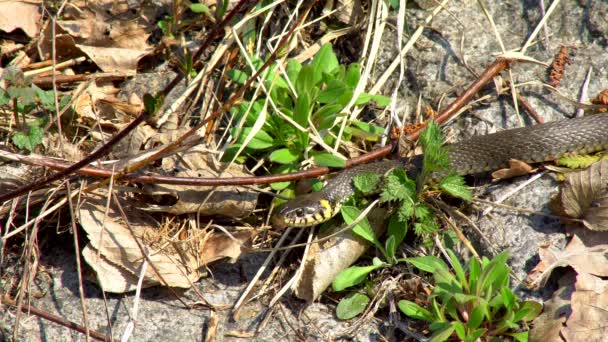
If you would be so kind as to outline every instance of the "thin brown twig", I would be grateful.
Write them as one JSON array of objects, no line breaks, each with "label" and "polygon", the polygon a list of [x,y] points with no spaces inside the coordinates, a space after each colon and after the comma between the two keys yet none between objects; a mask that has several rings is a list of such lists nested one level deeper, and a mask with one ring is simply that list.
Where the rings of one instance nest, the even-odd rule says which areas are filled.
[{"label": "thin brown twig", "polygon": [[[68,320],[64,319],[63,317],[57,316],[41,309],[35,307],[28,304],[23,304],[20,310],[25,313],[30,313],[47,320],[58,324],[62,326],[66,327],[84,334],[85,332],[85,327]],[[89,335],[93,338],[102,341],[113,341],[112,338],[104,334],[94,330],[89,330]],[[17,303],[11,298],[7,296],[1,298],[1,304],[17,307]]]},{"label": "thin brown twig", "polygon": [[[285,174],[253,177],[205,178],[173,177],[169,176],[126,174],[121,178],[132,182],[205,186],[240,185],[268,184],[276,182],[290,181],[308,178],[314,178],[331,172],[329,167],[319,167],[308,170]],[[441,111],[435,120],[439,124],[444,122],[475,96],[477,92],[495,76],[509,66],[510,61],[505,59],[498,59],[485,70],[476,81],[471,84],[458,98]],[[390,153],[394,146],[388,145],[381,148],[347,161],[346,168],[362,164],[385,157]],[[108,178],[112,176],[112,171],[91,167],[84,167],[78,172],[91,176]],[[63,169],[67,163],[36,157],[35,163],[55,169]],[[0,156],[20,159],[25,162],[35,162],[31,158],[0,150]],[[425,125],[421,125],[416,131],[409,134],[407,138],[415,141]],[[198,129],[217,116],[216,111],[193,129]]]}]

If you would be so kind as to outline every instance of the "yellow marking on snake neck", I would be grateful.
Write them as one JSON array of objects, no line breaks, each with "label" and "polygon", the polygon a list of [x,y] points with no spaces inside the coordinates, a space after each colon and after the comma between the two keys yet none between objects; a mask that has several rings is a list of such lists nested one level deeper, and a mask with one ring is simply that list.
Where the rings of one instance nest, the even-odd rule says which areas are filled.
[{"label": "yellow marking on snake neck", "polygon": [[334,216],[335,214],[335,209],[328,200],[322,198],[319,202],[320,206],[324,209],[323,210],[321,214],[322,216],[320,220],[327,220]]}]

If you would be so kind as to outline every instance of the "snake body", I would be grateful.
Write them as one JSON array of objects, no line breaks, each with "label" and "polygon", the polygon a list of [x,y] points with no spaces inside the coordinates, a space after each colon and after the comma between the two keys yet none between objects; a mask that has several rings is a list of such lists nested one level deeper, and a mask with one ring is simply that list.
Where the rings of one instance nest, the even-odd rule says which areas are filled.
[{"label": "snake body", "polygon": [[[563,120],[521,128],[510,129],[491,134],[480,136],[446,146],[448,150],[452,169],[462,175],[473,174],[507,167],[509,160],[515,159],[530,163],[542,162],[556,159],[568,153],[586,154],[608,149],[608,113],[601,113],[573,119]],[[318,224],[327,221],[338,212],[342,203],[356,191],[351,180],[357,175],[370,172],[383,174],[397,167],[405,167],[410,175],[415,175],[420,168],[420,156],[408,161],[398,160],[388,160],[366,164],[342,171],[325,186],[321,191],[299,196],[285,203],[273,217],[273,222],[280,226],[304,227]]]}]

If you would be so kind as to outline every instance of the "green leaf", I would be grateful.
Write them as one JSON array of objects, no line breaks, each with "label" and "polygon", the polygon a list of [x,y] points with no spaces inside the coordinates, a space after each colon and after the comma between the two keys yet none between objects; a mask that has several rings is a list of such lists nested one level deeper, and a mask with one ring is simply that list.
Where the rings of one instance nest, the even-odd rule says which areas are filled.
[{"label": "green leaf", "polygon": [[487,329],[485,328],[479,328],[469,333],[468,340],[471,341],[478,341],[481,336],[487,332]]},{"label": "green leaf", "polygon": [[55,112],[54,91],[52,90],[45,91],[39,88],[34,85],[32,88],[35,89],[36,95],[40,101],[40,104],[47,110],[53,112]]},{"label": "green leaf", "polygon": [[345,289],[356,285],[360,283],[365,280],[368,274],[382,266],[353,266],[344,270],[338,274],[332,283],[332,289],[335,291],[341,291]]},{"label": "green leaf", "polygon": [[474,310],[470,313],[469,320],[466,324],[469,329],[476,329],[480,326],[483,321],[485,311],[483,307],[478,306],[472,309]]},{"label": "green leaf", "polygon": [[457,335],[460,340],[465,341],[467,338],[466,330],[464,325],[459,321],[454,321],[456,322],[452,322],[452,324]]},{"label": "green leaf", "polygon": [[209,13],[210,11],[210,9],[208,7],[201,3],[191,3],[190,6],[190,10],[194,12],[195,13]]},{"label": "green leaf", "polygon": [[479,279],[481,272],[481,268],[479,263],[476,258],[471,258],[469,262],[469,288],[471,291],[477,288],[477,283]]},{"label": "green leaf", "polygon": [[346,72],[344,81],[348,87],[355,89],[359,81],[361,73],[361,65],[358,63],[353,63],[348,66]]},{"label": "green leaf", "polygon": [[386,258],[390,260],[394,258],[396,253],[396,246],[397,248],[395,237],[395,236],[390,235],[385,242],[385,244]]},{"label": "green leaf", "polygon": [[344,83],[338,80],[334,79],[335,80],[331,80],[325,89],[319,93],[317,100],[321,103],[326,104],[333,104],[337,102],[337,101],[344,93],[348,88]]},{"label": "green leaf", "polygon": [[516,297],[508,287],[505,287],[501,288],[501,296],[502,302],[506,309],[510,311],[514,308],[516,300]]},{"label": "green leaf", "polygon": [[430,121],[425,129],[421,133],[419,140],[424,152],[423,167],[424,173],[429,173],[450,168],[449,167],[449,157],[446,148],[443,147],[444,140],[438,125],[431,121]]},{"label": "green leaf", "polygon": [[154,96],[148,93],[146,93],[143,98],[144,106],[145,110],[148,114],[153,115],[157,114],[159,110],[162,106],[164,101],[164,97],[160,94],[156,96]]},{"label": "green leaf", "polygon": [[380,183],[381,179],[381,175],[375,173],[371,173],[367,172],[358,175],[353,178],[353,184],[357,190],[364,194],[371,194],[376,192]]},{"label": "green leaf", "polygon": [[431,312],[421,307],[415,303],[407,300],[401,300],[398,302],[398,306],[401,312],[407,316],[415,319],[422,320],[430,322],[433,322],[435,319]]},{"label": "green leaf", "polygon": [[527,322],[532,320],[538,316],[542,312],[543,306],[541,303],[533,301],[524,301],[520,309],[514,316],[513,321],[518,322],[522,320]]},{"label": "green leaf", "polygon": [[336,56],[330,43],[325,43],[317,53],[313,59],[311,65],[314,71],[314,80],[315,84],[322,80],[323,73],[330,73],[339,68],[340,65]]},{"label": "green leaf", "polygon": [[30,152],[34,150],[37,145],[41,143],[44,135],[44,129],[35,124],[30,124],[26,132],[16,132],[12,138],[13,143],[20,149],[26,149]]},{"label": "green leaf", "polygon": [[421,257],[416,257],[406,258],[402,260],[421,270],[426,272],[433,273],[439,270],[443,270],[448,271],[448,267],[446,263],[442,260],[434,256],[425,256]]},{"label": "green leaf", "polygon": [[404,200],[398,210],[398,217],[401,222],[405,223],[412,217],[414,213],[415,205],[412,201]]},{"label": "green leaf", "polygon": [[33,104],[35,99],[35,90],[30,87],[19,87],[11,85],[7,87],[7,92],[11,97],[19,100],[22,105]]},{"label": "green leaf", "polygon": [[239,84],[245,84],[249,78],[250,77],[247,73],[237,69],[232,69],[227,71],[227,75],[229,79]]},{"label": "green leaf", "polygon": [[308,94],[304,92],[300,94],[297,99],[294,111],[294,119],[297,123],[303,127],[308,127],[308,120],[311,108],[311,106]]},{"label": "green leaf", "polygon": [[[274,146],[274,140],[269,134],[262,130],[260,130],[252,137],[247,146],[249,148],[256,150],[261,150],[269,148]],[[254,127],[244,127],[237,141],[242,144],[251,133]]]},{"label": "green leaf", "polygon": [[359,293],[352,293],[347,296],[343,298],[338,304],[336,308],[336,315],[339,319],[344,320],[348,320],[355,317],[365,310],[370,300],[369,297]]},{"label": "green leaf", "polygon": [[451,196],[463,199],[463,200],[471,202],[472,198],[472,194],[468,187],[465,183],[464,179],[461,175],[455,174],[451,174],[441,179],[438,187]]},{"label": "green leaf", "polygon": [[388,225],[388,237],[395,237],[395,243],[397,246],[401,244],[407,233],[408,227],[406,222],[399,220],[397,215],[393,215],[390,219]]},{"label": "green leaf", "polygon": [[523,332],[519,332],[506,334],[514,338],[516,341],[521,342],[528,342],[529,338],[529,331],[525,331]]},{"label": "green leaf", "polygon": [[454,328],[452,324],[447,324],[440,329],[434,332],[429,341],[430,342],[442,342],[448,340],[453,333],[454,332]]},{"label": "green leaf", "polygon": [[448,248],[447,252],[450,258],[451,264],[458,279],[461,285],[462,286],[468,289],[468,285],[465,273],[463,268],[454,252]]},{"label": "green leaf", "polygon": [[286,71],[286,73],[292,85],[295,85],[302,67],[301,63],[294,59],[290,59],[287,64]]},{"label": "green leaf", "polygon": [[386,178],[386,184],[381,195],[381,200],[384,202],[399,200],[407,200],[412,201],[415,195],[416,185],[414,181],[408,178],[406,173],[404,169],[399,168],[391,171]]},{"label": "green leaf", "polygon": [[[283,164],[283,165],[276,166],[278,167],[272,169],[272,173],[275,174],[281,174],[293,172],[297,171],[297,165],[291,164]],[[282,190],[287,188],[291,183],[292,182],[277,182],[270,184],[271,188],[276,191]]]},{"label": "green leaf", "polygon": [[312,94],[313,90],[315,86],[314,76],[314,72],[312,66],[307,65],[302,66],[297,78],[295,85],[296,90],[298,95],[305,93]]},{"label": "green leaf", "polygon": [[270,154],[269,159],[274,162],[282,164],[290,164],[298,160],[300,156],[295,152],[287,148],[283,148],[274,151]]},{"label": "green leaf", "polygon": [[[380,250],[384,252],[383,248],[376,236],[367,219],[365,217],[357,223],[352,229],[353,233],[368,241],[372,243]],[[348,225],[352,224],[361,213],[359,209],[353,206],[345,205],[341,207],[341,214],[346,224]]]},{"label": "green leaf", "polygon": [[557,164],[563,166],[570,168],[577,169],[582,168],[586,168],[600,159],[600,155],[565,155],[558,159]]},{"label": "green leaf", "polygon": [[315,165],[320,166],[324,166],[338,168],[342,168],[346,166],[346,160],[343,159],[328,152],[322,152],[314,155],[313,158]]},{"label": "green leaf", "polygon": [[384,128],[379,126],[364,122],[356,120],[350,121],[350,125],[351,124],[355,126],[361,130],[371,135],[380,136],[384,133]]}]

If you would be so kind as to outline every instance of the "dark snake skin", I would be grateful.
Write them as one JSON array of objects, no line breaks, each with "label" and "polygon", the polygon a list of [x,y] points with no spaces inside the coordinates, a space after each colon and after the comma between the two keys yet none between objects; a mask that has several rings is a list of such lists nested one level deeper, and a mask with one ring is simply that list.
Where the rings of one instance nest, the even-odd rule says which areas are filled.
[{"label": "dark snake skin", "polygon": [[[600,113],[578,118],[558,121],[521,128],[510,129],[482,136],[476,136],[464,141],[448,145],[451,166],[457,172],[464,175],[494,170],[508,166],[508,160],[515,159],[530,163],[553,160],[569,153],[585,154],[608,149],[608,113]],[[420,161],[415,159],[409,163],[404,161],[381,161],[363,165],[342,171],[319,192],[299,196],[285,204],[275,215],[273,222],[278,225],[291,226],[308,226],[320,223],[331,218],[324,215],[324,220],[295,224],[299,216],[309,215],[319,209],[319,200],[326,200],[335,208],[339,207],[343,201],[353,194],[355,190],[352,184],[352,177],[365,172],[385,173],[391,169],[404,165],[411,174],[415,174],[420,165]]]}]

